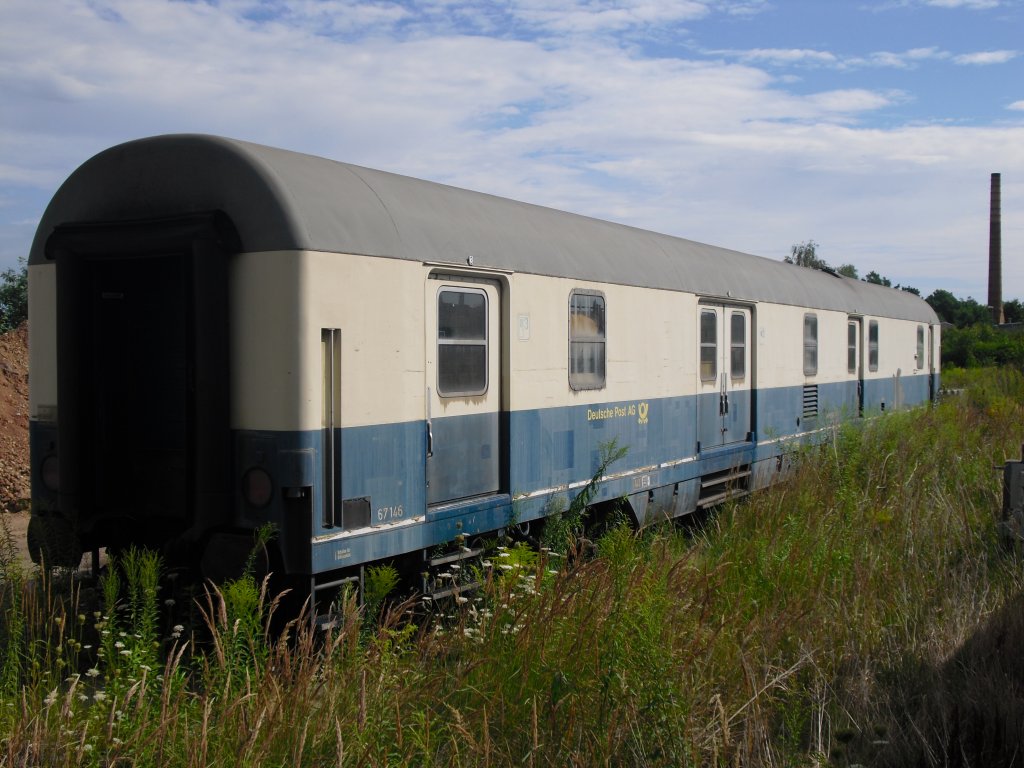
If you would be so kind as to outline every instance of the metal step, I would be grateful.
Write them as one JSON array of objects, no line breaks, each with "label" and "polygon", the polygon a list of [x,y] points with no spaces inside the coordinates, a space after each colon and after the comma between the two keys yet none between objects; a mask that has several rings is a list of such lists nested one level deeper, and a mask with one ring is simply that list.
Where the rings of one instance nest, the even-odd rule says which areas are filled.
[{"label": "metal step", "polygon": [[423,575],[421,590],[422,595],[433,600],[438,600],[455,595],[476,590],[482,585],[482,581],[460,582],[440,578],[439,570],[445,566],[455,565],[462,562],[480,558],[485,552],[485,547],[469,547],[458,545],[455,550],[430,558],[425,551],[424,556],[426,569]]},{"label": "metal step", "polygon": [[748,469],[735,472],[728,472],[717,475],[713,475],[701,478],[701,489],[711,488],[720,485],[730,483],[735,483],[748,477],[753,473]]},{"label": "metal step", "polygon": [[318,584],[314,575],[310,580],[311,620],[313,627],[320,630],[326,630],[338,625],[338,617],[330,611],[321,614],[317,612],[317,593],[337,589],[349,584],[353,585],[357,591],[360,605],[362,601],[364,569],[360,567],[359,574],[338,579],[325,583]]},{"label": "metal step", "polygon": [[433,567],[461,561],[474,558],[483,554],[484,548],[464,548],[456,552],[428,560],[428,566]]},{"label": "metal step", "polygon": [[752,472],[749,465],[743,465],[702,476],[700,483],[700,491],[697,503],[698,508],[705,508],[713,506],[727,500],[741,497],[749,494]]},{"label": "metal step", "polygon": [[439,600],[448,597],[474,591],[483,586],[483,582],[479,581],[456,584],[450,587],[433,591],[424,595],[434,600]]}]

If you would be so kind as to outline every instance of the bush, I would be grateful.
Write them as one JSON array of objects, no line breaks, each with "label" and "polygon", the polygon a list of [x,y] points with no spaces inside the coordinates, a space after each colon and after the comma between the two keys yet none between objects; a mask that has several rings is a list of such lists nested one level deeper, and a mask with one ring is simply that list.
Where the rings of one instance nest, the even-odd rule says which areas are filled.
[{"label": "bush", "polygon": [[943,366],[955,366],[965,368],[1003,366],[1009,365],[1019,368],[1024,367],[1024,334],[1010,333],[1000,330],[989,324],[980,323],[966,328],[948,328],[943,330],[942,343]]},{"label": "bush", "polygon": [[20,258],[18,270],[8,269],[0,273],[0,333],[6,333],[16,328],[28,318],[27,266],[24,258]]}]

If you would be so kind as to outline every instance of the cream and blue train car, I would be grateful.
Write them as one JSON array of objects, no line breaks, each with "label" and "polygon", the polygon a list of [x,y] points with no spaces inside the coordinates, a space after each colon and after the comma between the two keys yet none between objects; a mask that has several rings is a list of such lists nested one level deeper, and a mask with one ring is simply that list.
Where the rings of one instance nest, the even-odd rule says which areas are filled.
[{"label": "cream and blue train car", "polygon": [[373,561],[416,556],[453,540],[542,519],[577,494],[600,463],[602,446],[614,441],[629,453],[609,468],[596,500],[626,498],[638,523],[679,515],[773,482],[792,443],[814,438],[836,421],[929,401],[938,387],[939,325],[928,304],[908,293],[634,228],[282,150],[208,136],[165,136],[118,145],[81,165],[57,192],[40,223],[29,264],[31,385],[32,549],[52,563],[76,562],[82,551],[136,544],[161,548],[168,560],[216,574],[242,562],[256,528],[268,522],[277,527],[275,568],[324,584]]}]

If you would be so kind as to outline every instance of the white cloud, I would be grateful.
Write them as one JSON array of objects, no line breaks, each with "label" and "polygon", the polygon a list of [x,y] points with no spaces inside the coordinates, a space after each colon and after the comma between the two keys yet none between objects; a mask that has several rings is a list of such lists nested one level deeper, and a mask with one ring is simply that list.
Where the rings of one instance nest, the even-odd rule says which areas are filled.
[{"label": "white cloud", "polygon": [[[736,53],[741,63],[644,56],[607,34],[616,29],[671,28],[712,13],[758,12],[759,3],[559,2],[520,0],[501,6],[475,6],[466,0],[400,3],[223,2],[219,5],[151,0],[108,0],[102,11],[77,0],[5,0],[0,15],[0,192],[30,189],[47,196],[76,164],[114,142],[149,134],[184,131],[219,133],[446,182],[779,257],[795,242],[814,238],[866,272],[873,268],[899,282],[921,285],[898,266],[935,262],[937,279],[959,280],[955,256],[966,249],[977,215],[987,216],[987,176],[978,168],[1001,168],[1008,179],[1024,176],[1024,127],[974,129],[939,126],[865,128],[860,120],[906,98],[897,91],[861,87],[843,71],[844,85],[801,94],[757,64],[840,66],[837,55],[821,50],[768,48]],[[890,54],[892,67],[950,56],[935,47]],[[486,33],[496,13],[510,14],[537,34]],[[1014,186],[1006,183],[1003,207],[1009,212]]]},{"label": "white cloud", "polygon": [[1001,64],[1009,62],[1019,55],[1018,51],[1002,50],[993,51],[979,52],[960,55],[953,57],[953,61],[958,64],[965,65],[984,65]]},{"label": "white cloud", "polygon": [[842,60],[843,68],[871,67],[901,69],[911,69],[917,67],[919,63],[931,60],[942,60],[950,58],[952,54],[934,47],[923,47],[900,52],[880,51],[871,53],[865,56],[849,57]]},{"label": "white cloud", "polygon": [[844,56],[833,52],[813,49],[787,49],[761,48],[745,50],[711,50],[707,54],[734,58],[746,63],[776,66],[797,66],[830,67],[838,69],[851,69],[868,67],[902,69],[915,68],[919,63],[931,60],[944,60],[953,57],[950,53],[934,47],[922,47],[900,52],[880,51],[861,56]]},{"label": "white cloud", "polygon": [[748,62],[764,62],[774,64],[783,64],[787,65],[800,63],[829,65],[838,62],[837,56],[829,52],[806,49],[753,49],[744,51],[731,52],[742,60]]},{"label": "white cloud", "polygon": [[1008,109],[1013,110],[1020,111],[1024,111],[1024,100],[1020,100],[1012,103],[1007,106]]},{"label": "white cloud", "polygon": [[923,4],[929,6],[955,9],[956,8],[965,8],[973,10],[983,10],[997,7],[1003,4],[1000,0],[922,0]]},{"label": "white cloud", "polygon": [[564,31],[568,30],[576,33],[609,29],[621,29],[638,25],[685,21],[702,18],[708,14],[712,3],[707,0],[671,0],[667,2],[655,0],[514,0],[509,6],[510,12],[518,18],[543,27],[548,30]]},{"label": "white cloud", "polygon": [[849,89],[824,92],[810,96],[811,102],[821,108],[824,113],[851,113],[878,109],[891,104],[891,99],[880,93],[863,89]]}]

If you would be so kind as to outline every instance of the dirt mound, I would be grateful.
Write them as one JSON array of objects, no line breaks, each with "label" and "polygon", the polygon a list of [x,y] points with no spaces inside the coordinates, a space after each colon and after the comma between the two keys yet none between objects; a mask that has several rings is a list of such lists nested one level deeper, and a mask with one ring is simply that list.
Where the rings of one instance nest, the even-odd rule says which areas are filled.
[{"label": "dirt mound", "polygon": [[29,448],[28,429],[29,424],[28,377],[28,337],[27,324],[22,324],[18,329],[0,336],[0,511],[15,512],[27,509],[30,495]]}]

